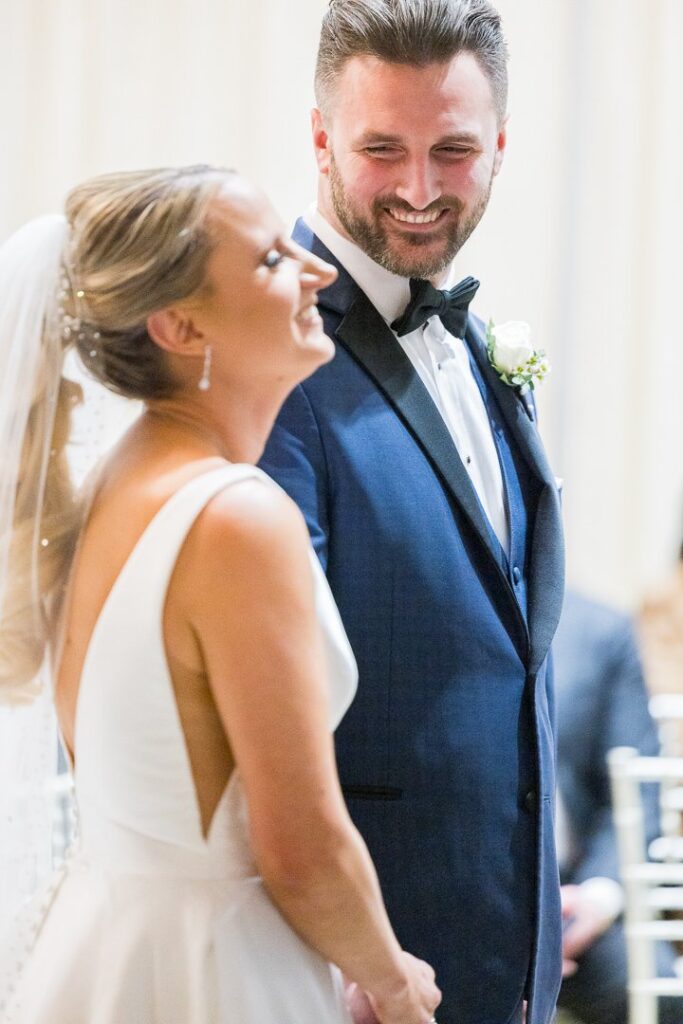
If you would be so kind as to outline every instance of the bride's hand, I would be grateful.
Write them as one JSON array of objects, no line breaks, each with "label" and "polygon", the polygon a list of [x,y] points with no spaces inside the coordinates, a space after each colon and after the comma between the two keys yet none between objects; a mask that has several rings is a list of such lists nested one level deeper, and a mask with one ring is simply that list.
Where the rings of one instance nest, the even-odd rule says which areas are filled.
[{"label": "bride's hand", "polygon": [[[368,1024],[374,1024],[374,1019],[381,1024],[430,1024],[442,997],[439,989],[435,983],[435,973],[430,965],[404,951],[404,975],[400,985],[394,983],[390,986],[368,994],[368,1001],[375,1016],[367,1019]],[[356,1024],[366,1024],[362,1017]]]}]

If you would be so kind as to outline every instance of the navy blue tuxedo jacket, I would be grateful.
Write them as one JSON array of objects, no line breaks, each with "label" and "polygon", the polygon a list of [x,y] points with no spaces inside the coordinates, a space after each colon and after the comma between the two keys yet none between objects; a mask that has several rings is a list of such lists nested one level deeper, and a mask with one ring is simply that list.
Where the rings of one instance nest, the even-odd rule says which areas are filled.
[{"label": "navy blue tuxedo jacket", "polygon": [[441,1024],[505,1024],[528,995],[530,1024],[546,1024],[551,1019],[560,979],[559,887],[554,844],[553,714],[548,650],[559,618],[563,588],[563,554],[558,493],[533,421],[533,407],[498,379],[488,363],[481,324],[470,316],[467,339],[472,367],[488,408],[506,482],[512,545],[509,559],[495,537],[440,414],[391,331],[364,294],[301,220],[294,233],[296,240],[339,268],[338,280],[320,294],[320,309],[328,335],[336,341],[336,358],[295,389],[283,407],[261,464],[290,494],[305,514],[315,548],[325,569],[360,668],[359,695],[335,735],[339,770],[351,814],[367,843],[377,869],[390,916],[402,946],[433,964],[445,999],[437,1015]]}]

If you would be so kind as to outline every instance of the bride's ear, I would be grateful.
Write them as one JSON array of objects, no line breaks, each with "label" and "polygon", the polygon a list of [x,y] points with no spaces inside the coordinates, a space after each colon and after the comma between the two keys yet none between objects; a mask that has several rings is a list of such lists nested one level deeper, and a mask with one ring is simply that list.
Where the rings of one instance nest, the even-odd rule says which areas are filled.
[{"label": "bride's ear", "polygon": [[148,317],[146,323],[148,333],[151,339],[164,350],[179,355],[193,355],[200,354],[203,350],[204,335],[195,328],[192,318],[186,313],[171,307],[155,313]]}]

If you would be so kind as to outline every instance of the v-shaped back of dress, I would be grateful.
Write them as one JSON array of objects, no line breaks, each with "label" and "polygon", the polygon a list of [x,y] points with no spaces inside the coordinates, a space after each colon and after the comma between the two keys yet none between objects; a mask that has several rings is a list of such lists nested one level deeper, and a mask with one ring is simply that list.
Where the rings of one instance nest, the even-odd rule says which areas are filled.
[{"label": "v-shaped back of dress", "polygon": [[[278,486],[253,466],[228,465],[196,477],[177,491],[151,521],[118,576],[93,630],[81,677],[75,730],[76,790],[82,833],[74,853],[46,896],[19,931],[22,956],[5,1005],[0,991],[1,1024],[232,1024],[264,1024],[351,1024],[339,971],[303,942],[271,901],[256,868],[249,842],[246,803],[238,769],[234,770],[204,840],[191,768],[164,648],[163,615],[167,589],[181,546],[199,513],[218,490],[253,476],[272,487]],[[310,548],[318,616],[326,649],[331,728],[335,727],[353,697],[356,679],[355,663],[323,572]]]},{"label": "v-shaped back of dress", "polygon": [[[75,725],[76,792],[81,824],[83,853],[117,864],[124,871],[164,870],[197,876],[248,872],[251,864],[241,790],[235,771],[214,815],[209,835],[204,839],[193,775],[166,657],[163,633],[164,604],[171,576],[184,541],[202,509],[223,488],[249,478],[260,478],[268,486],[277,486],[252,465],[226,465],[198,476],[181,487],[160,509],[141,536],[112,587],[93,630],[82,671]],[[335,727],[354,693],[355,665],[322,572],[313,556],[319,611],[327,646],[329,667],[336,676],[331,727]]]}]

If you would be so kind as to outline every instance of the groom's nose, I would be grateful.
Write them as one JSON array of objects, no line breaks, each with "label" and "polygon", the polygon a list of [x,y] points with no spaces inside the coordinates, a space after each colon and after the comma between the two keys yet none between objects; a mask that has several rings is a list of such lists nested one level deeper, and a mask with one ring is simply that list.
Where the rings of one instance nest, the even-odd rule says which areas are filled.
[{"label": "groom's nose", "polygon": [[416,157],[405,163],[402,176],[399,183],[394,190],[397,197],[408,203],[416,210],[423,210],[442,195],[442,184],[439,171],[433,164],[429,157]]}]

